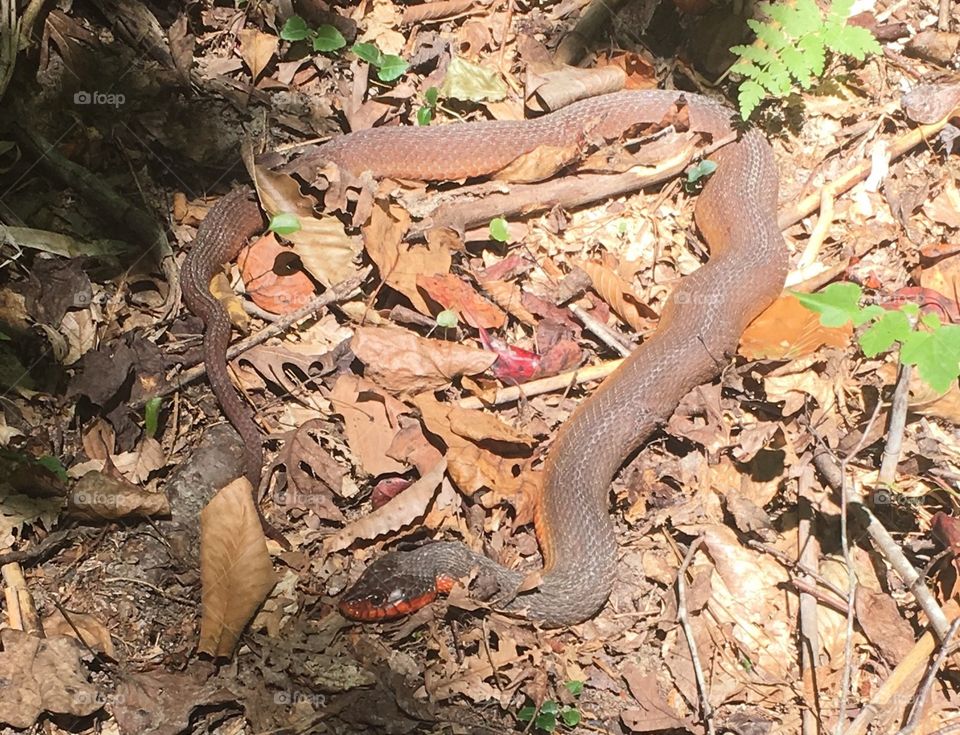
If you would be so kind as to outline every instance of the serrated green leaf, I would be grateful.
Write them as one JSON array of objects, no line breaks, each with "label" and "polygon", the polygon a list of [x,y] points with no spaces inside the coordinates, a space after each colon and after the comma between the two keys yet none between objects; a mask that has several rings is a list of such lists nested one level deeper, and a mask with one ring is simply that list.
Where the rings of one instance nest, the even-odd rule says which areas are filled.
[{"label": "serrated green leaf", "polygon": [[436,87],[429,87],[424,94],[424,98],[427,105],[434,107],[436,106],[439,98],[439,89]]},{"label": "serrated green leaf", "polygon": [[895,342],[901,342],[908,338],[912,330],[909,318],[900,310],[886,312],[860,336],[859,341],[862,350],[867,357],[873,357],[892,348]]},{"label": "serrated green leaf", "polygon": [[286,235],[301,230],[301,225],[298,218],[295,214],[282,212],[272,216],[268,229],[280,235]]},{"label": "serrated green leaf", "polygon": [[932,388],[939,393],[946,392],[955,381],[960,373],[960,326],[946,325],[932,331],[913,331],[901,346],[900,359],[906,364],[916,365],[920,377]]},{"label": "serrated green leaf", "polygon": [[781,54],[783,62],[789,70],[791,75],[806,89],[812,84],[812,69],[809,68],[806,55],[800,52],[798,48],[794,47],[788,47],[783,49]]},{"label": "serrated green leaf", "polygon": [[838,20],[841,22],[845,22],[852,10],[854,0],[834,0],[829,11],[828,18]]},{"label": "serrated green leaf", "polygon": [[757,31],[757,37],[771,49],[776,50],[780,49],[787,45],[790,41],[780,28],[766,24],[758,25]]},{"label": "serrated green leaf", "polygon": [[802,305],[811,310],[820,314],[820,321],[823,326],[830,327],[841,327],[852,321],[855,325],[861,323],[862,310],[859,305],[859,301],[862,295],[862,290],[859,285],[847,282],[831,284],[819,292],[811,294],[796,292],[792,292]]},{"label": "serrated green leaf", "polygon": [[312,32],[304,19],[295,15],[287,19],[280,31],[280,38],[284,40],[294,42],[303,40],[309,37]]},{"label": "serrated green leaf", "polygon": [[818,77],[822,76],[825,70],[826,56],[823,39],[818,35],[813,35],[802,38],[799,42],[800,51],[805,55],[809,67],[814,75]]},{"label": "serrated green leaf", "polygon": [[506,243],[509,239],[509,229],[507,221],[502,218],[494,218],[490,223],[489,228],[490,238],[496,241]]},{"label": "serrated green leaf", "polygon": [[151,438],[155,436],[158,428],[160,407],[162,406],[162,398],[158,397],[150,398],[145,404],[144,411],[145,420],[144,429],[147,437]]},{"label": "serrated green leaf", "polygon": [[860,61],[864,60],[867,55],[881,53],[882,48],[870,31],[865,28],[854,26],[843,26],[838,32],[832,33],[825,39],[829,48],[838,53],[848,55]]},{"label": "serrated green leaf", "polygon": [[573,696],[577,697],[581,695],[584,689],[584,682],[580,680],[570,680],[565,683],[565,687]]},{"label": "serrated green leaf", "polygon": [[375,66],[379,66],[381,62],[382,56],[381,52],[374,44],[364,43],[358,43],[351,46],[351,51],[363,60]]},{"label": "serrated green leaf", "polygon": [[796,11],[796,15],[794,21],[795,25],[792,32],[795,36],[800,37],[816,32],[821,28],[823,21],[820,11],[814,0],[797,0],[795,7]]},{"label": "serrated green leaf", "polygon": [[791,90],[791,75],[785,63],[781,59],[776,59],[771,64],[766,67],[770,82],[770,88],[776,96],[783,97],[789,94]]},{"label": "serrated green leaf", "polygon": [[729,71],[734,74],[739,74],[748,78],[753,78],[760,69],[751,61],[739,61],[730,66]]},{"label": "serrated green leaf", "polygon": [[346,45],[346,41],[342,34],[333,25],[325,24],[318,27],[312,41],[313,50],[323,53],[331,52],[342,48]]},{"label": "serrated green leaf", "polygon": [[557,714],[560,710],[560,706],[556,701],[552,700],[545,700],[542,705],[540,709],[541,713],[553,714]]},{"label": "serrated green leaf", "polygon": [[752,79],[746,79],[740,86],[738,92],[738,102],[740,109],[742,119],[747,120],[760,102],[765,96],[765,92],[762,86],[756,81]]},{"label": "serrated green leaf", "polygon": [[793,19],[793,8],[785,3],[780,3],[776,4],[770,4],[764,11],[771,19],[779,24],[786,30],[790,31]]},{"label": "serrated green leaf", "polygon": [[561,718],[567,727],[575,727],[579,725],[582,719],[581,713],[575,708],[566,708],[561,713]]},{"label": "serrated green leaf", "polygon": [[377,73],[380,80],[386,82],[394,81],[405,73],[410,66],[402,57],[390,54],[386,54],[381,57],[381,62],[377,65],[378,69]]},{"label": "serrated green leaf", "polygon": [[436,317],[436,322],[439,327],[444,328],[453,328],[457,326],[458,320],[458,316],[456,312],[452,310],[446,309],[439,312]]}]

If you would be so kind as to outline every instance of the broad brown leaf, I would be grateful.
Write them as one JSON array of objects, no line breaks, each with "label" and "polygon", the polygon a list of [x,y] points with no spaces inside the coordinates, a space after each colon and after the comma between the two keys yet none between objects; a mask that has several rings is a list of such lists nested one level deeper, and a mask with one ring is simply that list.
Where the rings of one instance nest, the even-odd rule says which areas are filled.
[{"label": "broad brown leaf", "polygon": [[390,473],[403,473],[407,467],[386,454],[400,429],[398,420],[400,415],[410,411],[401,402],[381,391],[374,383],[352,374],[344,374],[339,377],[330,395],[334,411],[343,416],[347,441],[351,450],[365,472],[375,476]]},{"label": "broad brown leaf", "polygon": [[418,286],[429,295],[432,300],[449,310],[457,312],[471,327],[489,329],[499,329],[506,321],[506,316],[502,310],[482,297],[471,285],[450,273],[433,276],[419,275],[416,280]]},{"label": "broad brown leaf", "polygon": [[244,478],[240,478],[219,491],[201,512],[201,535],[200,558],[202,594],[202,613],[199,651],[217,657],[229,657],[233,652],[240,635],[251,618],[276,584],[277,578],[272,566],[260,520],[253,502],[251,484]]}]

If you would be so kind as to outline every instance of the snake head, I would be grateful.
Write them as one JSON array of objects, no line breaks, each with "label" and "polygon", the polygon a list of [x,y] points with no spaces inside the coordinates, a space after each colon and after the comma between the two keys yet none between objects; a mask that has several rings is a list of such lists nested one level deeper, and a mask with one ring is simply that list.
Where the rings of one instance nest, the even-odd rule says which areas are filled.
[{"label": "snake head", "polygon": [[393,552],[378,559],[365,570],[358,580],[344,595],[338,603],[339,610],[345,617],[364,622],[372,622],[397,618],[413,613],[436,599],[438,593],[445,593],[449,591],[455,580],[447,575],[434,573],[416,563],[415,555],[408,552]]}]

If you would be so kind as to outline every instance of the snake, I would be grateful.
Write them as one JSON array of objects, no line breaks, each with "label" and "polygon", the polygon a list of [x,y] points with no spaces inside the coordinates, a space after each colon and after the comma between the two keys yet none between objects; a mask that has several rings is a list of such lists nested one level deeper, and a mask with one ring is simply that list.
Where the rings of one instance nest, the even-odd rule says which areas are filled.
[{"label": "snake", "polygon": [[[642,125],[683,119],[689,129],[715,142],[733,139],[711,155],[717,167],[698,197],[694,219],[710,250],[709,261],[679,281],[663,307],[657,328],[560,426],[547,453],[534,518],[544,566],[534,571],[508,568],[458,541],[441,541],[389,552],[373,561],[337,602],[341,614],[360,621],[379,621],[407,614],[425,605],[469,575],[486,583],[493,608],[553,629],[589,620],[606,604],[616,579],[617,544],[609,511],[611,482],[626,458],[670,418],[685,393],[716,378],[734,356],[743,330],[782,292],[789,254],[776,220],[779,178],[772,146],[756,127],[737,132],[732,111],[725,104],[699,94],[664,90],[631,90],[585,99],[540,117],[521,121],[492,120],[420,127],[408,126],[378,127],[338,136],[297,158],[285,169],[308,178],[332,163],[351,174],[425,181],[457,180],[494,175],[522,157],[544,150],[565,150],[589,140],[618,141]],[[207,298],[208,274],[235,254],[253,205],[248,196],[232,194],[229,203],[213,208],[198,232],[182,286],[189,306],[207,320],[206,342],[209,378],[226,414],[247,441],[256,433],[256,448],[247,445],[250,464],[261,454],[257,428],[226,378],[222,325],[229,322]]]}]

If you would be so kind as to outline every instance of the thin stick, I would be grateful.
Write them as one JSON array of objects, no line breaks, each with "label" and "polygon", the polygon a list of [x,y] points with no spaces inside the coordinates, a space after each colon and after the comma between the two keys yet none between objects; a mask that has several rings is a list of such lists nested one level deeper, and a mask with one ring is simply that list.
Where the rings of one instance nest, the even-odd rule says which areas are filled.
[{"label": "thin stick", "polygon": [[678,571],[677,580],[677,587],[678,607],[677,616],[683,630],[689,647],[692,665],[700,696],[701,712],[708,735],[715,733],[713,721],[713,709],[709,701],[706,682],[701,665],[696,644],[694,633],[690,624],[686,606],[686,594],[685,575],[696,551],[703,542],[705,538],[701,535],[692,542]]},{"label": "thin stick", "polygon": [[948,632],[941,645],[937,656],[930,666],[921,686],[913,700],[910,713],[907,722],[896,735],[912,735],[920,723],[920,718],[934,682],[936,676],[952,647],[951,643],[960,625],[960,619],[953,621]]},{"label": "thin stick", "polygon": [[580,320],[582,324],[604,344],[622,356],[627,357],[631,353],[630,349],[621,342],[618,336],[614,333],[606,326],[575,304],[569,304],[568,309]]},{"label": "thin stick", "polygon": [[909,386],[912,370],[911,366],[901,362],[899,376],[892,399],[887,439],[885,445],[877,482],[882,486],[892,485],[896,481],[897,467],[901,452],[909,400]]}]

